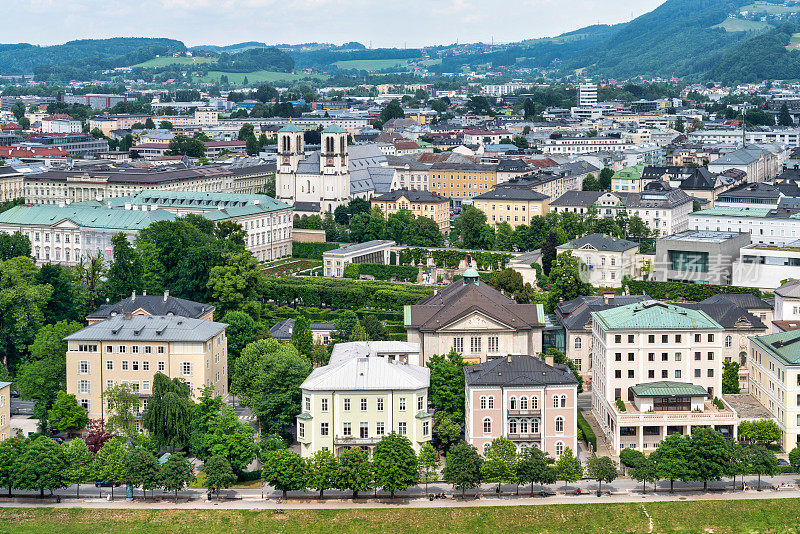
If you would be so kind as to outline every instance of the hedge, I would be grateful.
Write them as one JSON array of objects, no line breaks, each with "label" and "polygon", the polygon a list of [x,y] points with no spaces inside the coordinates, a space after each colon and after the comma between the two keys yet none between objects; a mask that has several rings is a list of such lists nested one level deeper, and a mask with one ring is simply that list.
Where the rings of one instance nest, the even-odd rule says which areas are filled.
[{"label": "hedge", "polygon": [[322,254],[327,251],[339,248],[339,244],[335,243],[321,243],[293,242],[292,247],[292,256],[296,258],[300,258],[322,260]]},{"label": "hedge", "polygon": [[750,293],[761,299],[761,291],[756,288],[702,284],[693,284],[677,282],[666,282],[633,280],[626,278],[623,282],[622,287],[628,286],[630,294],[645,294],[656,300],[675,300],[680,298],[690,301],[697,302],[718,294],[732,293],[743,294]]},{"label": "hedge", "polygon": [[580,411],[578,411],[577,424],[578,427],[582,433],[584,441],[588,444],[591,444],[595,452],[597,451],[597,439],[595,434],[588,422]]},{"label": "hedge", "polygon": [[360,264],[351,264],[345,267],[343,275],[348,278],[358,278],[362,275],[372,276],[377,280],[389,280],[394,278],[400,281],[416,282],[419,274],[419,268],[412,266],[400,266],[366,263]]}]

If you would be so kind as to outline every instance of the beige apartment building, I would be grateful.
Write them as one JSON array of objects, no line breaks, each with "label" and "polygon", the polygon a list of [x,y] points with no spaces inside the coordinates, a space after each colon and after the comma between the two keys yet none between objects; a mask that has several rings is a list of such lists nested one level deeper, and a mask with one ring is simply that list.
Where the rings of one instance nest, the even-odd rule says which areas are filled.
[{"label": "beige apartment building", "polygon": [[337,455],[347,449],[358,447],[370,452],[384,435],[394,432],[409,439],[416,453],[424,443],[430,441],[433,423],[433,419],[427,408],[430,373],[429,368],[409,364],[379,356],[358,356],[349,351],[331,359],[329,365],[315,369],[301,386],[302,396],[301,414],[297,416],[297,437],[303,457],[309,457],[319,450],[328,450]]},{"label": "beige apartment building", "polygon": [[65,338],[68,344],[66,359],[67,371],[67,392],[76,395],[79,404],[86,409],[91,420],[108,417],[108,407],[101,397],[105,390],[118,384],[129,384],[133,391],[138,393],[142,402],[141,409],[146,407],[154,375],[159,372],[171,378],[181,378],[191,387],[194,397],[199,397],[203,387],[212,386],[216,394],[226,398],[228,378],[226,324],[205,320],[178,316],[126,315],[113,316],[91,325]]},{"label": "beige apartment building", "polygon": [[12,382],[0,382],[0,442],[11,437],[10,424],[11,415],[10,410],[11,388]]},{"label": "beige apartment building", "polygon": [[408,210],[416,217],[420,216],[431,219],[437,223],[442,234],[449,234],[450,228],[450,200],[437,194],[427,191],[395,190],[371,199],[371,207],[380,209],[385,219],[401,210]]},{"label": "beige apartment building", "polygon": [[487,223],[495,227],[504,221],[514,229],[521,225],[528,225],[533,217],[546,215],[549,211],[549,205],[550,197],[531,189],[519,187],[498,187],[474,198],[474,206],[484,212],[487,218]]}]

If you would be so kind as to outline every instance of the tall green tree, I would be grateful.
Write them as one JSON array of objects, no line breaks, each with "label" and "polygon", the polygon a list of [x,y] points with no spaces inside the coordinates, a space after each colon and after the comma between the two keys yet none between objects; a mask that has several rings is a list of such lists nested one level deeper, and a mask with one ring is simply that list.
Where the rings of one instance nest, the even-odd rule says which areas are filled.
[{"label": "tall green tree", "polygon": [[148,449],[141,447],[135,447],[127,451],[125,458],[125,468],[128,474],[127,481],[134,487],[141,487],[144,497],[147,490],[151,491],[158,487],[161,482],[161,466],[155,455]]},{"label": "tall green tree", "polygon": [[543,484],[553,484],[556,480],[556,473],[554,468],[549,465],[546,453],[537,447],[527,447],[520,455],[517,464],[517,481],[522,484],[531,483],[530,494],[533,495],[533,487],[534,483]]},{"label": "tall green tree", "polygon": [[465,411],[465,382],[463,370],[464,364],[462,356],[453,350],[446,355],[432,355],[426,364],[430,371],[430,381],[429,400],[436,413],[441,412],[448,415],[456,422],[463,420]]},{"label": "tall green tree", "polygon": [[689,463],[690,449],[688,439],[678,434],[671,434],[662,440],[657,449],[650,454],[650,458],[655,464],[656,477],[659,479],[665,479],[670,481],[670,493],[674,493],[674,480],[687,481],[692,480],[692,475]]},{"label": "tall green tree", "polygon": [[320,492],[318,497],[322,498],[326,490],[336,487],[336,481],[338,466],[338,460],[329,450],[319,450],[309,459],[307,469],[308,475],[307,486]]},{"label": "tall green tree", "polygon": [[589,295],[595,292],[592,285],[585,281],[581,273],[582,265],[580,261],[577,257],[573,257],[569,250],[558,255],[553,265],[549,274],[549,278],[551,282],[551,288],[548,298],[548,309],[554,310],[558,302],[562,301],[566,302],[583,295]]},{"label": "tall green tree", "polygon": [[69,394],[63,391],[59,391],[52,407],[48,412],[48,417],[50,429],[55,433],[66,432],[71,432],[83,430],[88,422],[88,415],[85,409],[78,405],[75,395]]},{"label": "tall green tree", "polygon": [[162,467],[161,480],[161,487],[166,491],[174,491],[176,504],[178,501],[178,492],[186,488],[194,478],[192,463],[187,459],[183,453],[178,452],[176,453],[171,453]]},{"label": "tall green tree", "polygon": [[428,489],[428,484],[438,480],[438,469],[440,465],[439,453],[436,450],[429,442],[425,442],[421,447],[417,458],[417,462],[419,474],[419,480],[425,484],[425,492],[427,495]]},{"label": "tall green tree", "polygon": [[12,489],[17,487],[18,481],[16,472],[14,466],[15,462],[23,455],[30,442],[19,437],[13,436],[0,442],[0,487],[4,487],[8,489],[8,497],[12,497]]},{"label": "tall green tree", "polygon": [[313,338],[310,326],[310,322],[304,315],[300,315],[295,320],[291,337],[291,341],[300,353],[308,357],[311,353],[313,348]]},{"label": "tall green tree", "polygon": [[462,429],[455,417],[444,412],[437,412],[434,416],[435,428],[443,450],[447,452],[453,443],[457,443],[461,436]]},{"label": "tall green tree", "polygon": [[308,478],[307,465],[300,455],[294,452],[284,449],[270,452],[267,457],[263,468],[262,475],[266,482],[278,490],[282,492],[283,499],[286,500],[288,491],[304,491],[307,486]]},{"label": "tall green tree", "polygon": [[208,287],[211,291],[211,296],[218,305],[218,309],[221,314],[231,310],[244,309],[255,306],[260,297],[260,293],[263,287],[263,279],[258,262],[250,252],[224,254],[225,263],[214,267],[209,271]]},{"label": "tall green tree", "polygon": [[250,425],[239,420],[233,408],[226,406],[208,422],[208,432],[196,437],[192,444],[199,459],[206,460],[213,456],[221,456],[227,459],[237,472],[243,472],[255,457],[257,448],[253,438],[254,430]]},{"label": "tall green tree", "polygon": [[481,475],[484,482],[497,482],[497,491],[499,494],[502,483],[517,483],[517,460],[518,462],[516,447],[509,439],[501,436],[492,440],[484,454],[485,459],[481,467]]},{"label": "tall green tree", "polygon": [[617,468],[616,463],[610,457],[604,456],[598,456],[594,453],[586,460],[586,473],[589,479],[593,479],[598,481],[598,488],[597,493],[600,494],[602,490],[602,483],[605,482],[609,483],[616,479],[617,475]]},{"label": "tall green tree", "polygon": [[566,447],[561,455],[556,462],[555,467],[557,479],[565,482],[564,488],[566,489],[568,483],[572,482],[573,483],[579,481],[583,473],[583,467],[579,458],[574,455],[570,447]]},{"label": "tall green tree", "polygon": [[151,396],[142,416],[142,424],[159,447],[177,451],[188,445],[192,428],[192,411],[191,390],[187,383],[178,378],[171,379],[161,372],[157,372],[153,378]]},{"label": "tall green tree", "polygon": [[695,428],[689,439],[689,457],[688,461],[692,478],[696,480],[702,480],[704,484],[703,490],[707,490],[709,480],[720,480],[726,473],[729,461],[728,448],[725,440],[719,432],[709,428]]},{"label": "tall green tree", "polygon": [[[32,253],[32,246],[29,238],[20,232],[16,232],[12,234],[0,233],[0,261],[5,261],[17,257],[30,257]],[[4,211],[0,208],[0,212]]]},{"label": "tall green tree", "polygon": [[16,459],[13,465],[13,470],[15,474],[15,487],[34,491],[38,490],[43,498],[45,489],[52,491],[66,486],[67,480],[67,459],[63,447],[46,436],[39,436],[31,442],[29,446]]},{"label": "tall green tree", "polygon": [[786,104],[787,103],[783,103],[780,109],[778,116],[778,125],[783,126],[793,126],[794,122]]},{"label": "tall green tree", "polygon": [[220,489],[231,487],[236,482],[237,478],[229,461],[224,456],[216,455],[208,459],[203,466],[203,471],[205,474],[205,487],[219,494]]},{"label": "tall green tree", "polygon": [[376,486],[390,492],[392,499],[397,491],[401,491],[418,483],[419,479],[417,467],[417,458],[410,441],[404,436],[393,432],[382,437],[375,447],[373,454],[373,467]]},{"label": "tall green tree", "polygon": [[723,394],[737,394],[740,392],[739,377],[739,364],[731,360],[723,360],[722,391]]},{"label": "tall green tree", "polygon": [[739,437],[752,443],[759,443],[768,444],[772,442],[780,441],[782,436],[782,432],[780,428],[773,419],[763,419],[754,421],[744,421],[739,424]]},{"label": "tall green tree", "polygon": [[108,272],[106,286],[107,295],[111,302],[116,302],[130,295],[135,291],[141,293],[144,289],[144,282],[143,277],[144,273],[142,261],[137,250],[131,244],[124,233],[118,233],[112,237],[112,262]]},{"label": "tall green tree", "polygon": [[771,451],[762,445],[749,445],[746,450],[747,465],[750,473],[758,475],[758,481],[757,490],[761,491],[761,476],[774,476],[778,471],[778,462],[775,453]]},{"label": "tall green tree", "polygon": [[49,284],[53,289],[52,295],[43,311],[46,323],[50,324],[62,321],[83,321],[85,314],[83,298],[81,298],[79,283],[75,271],[59,264],[44,264],[36,274],[36,283],[41,284]]},{"label": "tall green tree", "polygon": [[461,213],[454,222],[451,234],[451,241],[455,239],[461,248],[477,249],[481,249],[484,243],[482,231],[486,225],[487,219],[485,213],[473,206],[464,206]]},{"label": "tall green tree", "polygon": [[284,433],[286,427],[294,424],[294,419],[300,412],[300,385],[311,372],[310,362],[298,352],[293,345],[281,343],[273,339],[257,340],[246,347],[237,361],[231,387],[240,397],[241,404],[250,408],[259,420],[262,430],[271,433]]},{"label": "tall green tree", "polygon": [[343,490],[349,490],[353,492],[353,499],[357,498],[359,492],[364,492],[368,491],[374,487],[373,480],[373,472],[372,465],[364,451],[359,448],[352,448],[341,452],[338,457],[338,466],[336,478],[336,488]]},{"label": "tall green tree", "polygon": [[[222,316],[221,322],[225,323],[229,325],[226,329],[226,335],[228,342],[227,346],[228,350],[228,369],[232,370],[235,369],[235,363],[245,346],[254,341],[258,334],[258,328],[256,323],[250,315],[241,311],[229,311]],[[228,372],[229,382],[232,380],[233,373]]]},{"label": "tall green tree", "polygon": [[612,169],[606,167],[601,170],[599,177],[599,182],[600,190],[605,191],[611,191],[611,182],[614,172]]},{"label": "tall green tree", "polygon": [[643,482],[643,493],[646,493],[646,484],[649,482],[654,482],[656,479],[656,466],[654,461],[650,458],[643,455],[642,459],[633,466],[630,472],[631,479]]},{"label": "tall green tree", "polygon": [[69,443],[65,448],[66,461],[67,465],[66,480],[66,484],[76,484],[76,496],[80,497],[80,485],[91,482],[95,474],[94,456],[83,439],[78,438]]},{"label": "tall green tree", "polygon": [[584,178],[582,182],[582,190],[587,191],[600,191],[600,184],[593,174],[589,173]]},{"label": "tall green tree", "polygon": [[109,430],[113,433],[130,437],[136,434],[136,426],[137,416],[141,402],[137,394],[134,393],[129,384],[119,383],[103,391],[102,395],[104,400],[107,404],[107,425]]},{"label": "tall green tree", "polygon": [[49,284],[36,284],[37,269],[32,259],[28,257],[17,257],[0,262],[0,356],[4,365],[15,371],[21,357],[26,353],[25,348],[32,343],[36,334],[45,323],[44,310],[54,290]]},{"label": "tall green tree", "polygon": [[335,343],[348,342],[359,323],[358,316],[351,310],[344,310],[334,321],[334,330],[332,334],[332,338]]},{"label": "tall green tree", "polygon": [[462,499],[467,489],[471,489],[479,486],[482,481],[482,477],[481,468],[483,461],[476,448],[463,441],[462,441],[451,447],[446,457],[445,466],[442,473],[444,480],[451,484],[454,488],[462,490]]}]

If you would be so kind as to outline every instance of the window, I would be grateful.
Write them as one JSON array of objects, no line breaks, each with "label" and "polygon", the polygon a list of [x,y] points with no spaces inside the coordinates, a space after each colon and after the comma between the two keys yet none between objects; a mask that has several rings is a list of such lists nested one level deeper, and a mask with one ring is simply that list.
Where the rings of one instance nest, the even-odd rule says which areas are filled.
[{"label": "window", "polygon": [[567,405],[567,395],[563,394],[562,394],[560,398],[560,406],[561,408],[565,408]]},{"label": "window", "polygon": [[108,353],[112,353],[113,351],[113,347],[111,346],[106,346],[106,352]]},{"label": "window", "polygon": [[628,370],[627,377],[630,379],[634,378],[634,370]]},{"label": "window", "polygon": [[513,420],[509,421],[509,434],[517,434],[517,422],[516,420]]},{"label": "window", "polygon": [[486,396],[481,396],[479,399],[479,405],[481,410],[485,410],[487,407],[487,400]]},{"label": "window", "polygon": [[81,394],[89,394],[90,392],[90,381],[88,380],[79,380],[78,383],[78,393]]},{"label": "window", "polygon": [[138,371],[139,369],[139,361],[132,361],[132,370],[134,371]]},{"label": "window", "polygon": [[471,337],[470,340],[470,345],[471,353],[479,353],[481,350],[481,338],[479,337]]},{"label": "window", "polygon": [[85,360],[82,360],[78,362],[78,374],[89,374],[89,362]]},{"label": "window", "polygon": [[483,433],[486,434],[490,434],[492,429],[492,422],[490,418],[484,418],[483,421]]},{"label": "window", "polygon": [[492,336],[488,337],[488,351],[491,352],[498,352],[499,348],[499,337],[495,336]]},{"label": "window", "polygon": [[126,353],[127,349],[128,348],[124,345],[120,345],[119,348],[119,353]]},{"label": "window", "polygon": [[310,397],[306,397],[304,398],[305,406],[305,410],[306,412],[310,412],[311,410],[311,402]]},{"label": "window", "polygon": [[453,350],[458,353],[463,353],[463,344],[464,340],[463,337],[457,337],[453,339]]},{"label": "window", "polygon": [[696,334],[695,333],[694,338],[695,343],[697,343],[701,342],[701,334]]},{"label": "window", "polygon": [[683,251],[670,250],[668,251],[671,270],[678,271],[691,271],[707,273],[709,266],[709,252]]},{"label": "window", "polygon": [[327,412],[328,410],[328,399],[326,398],[322,398],[321,401],[321,411],[323,412]]},{"label": "window", "polygon": [[[376,402],[377,410],[378,411],[383,411],[384,409],[384,400],[382,397],[378,397]],[[327,402],[326,405],[327,407]]]},{"label": "window", "polygon": [[488,408],[489,409],[494,409],[494,396],[489,396],[487,400]]},{"label": "window", "polygon": [[520,410],[527,410],[528,408],[528,399],[526,396],[522,396],[521,398],[520,396]]},{"label": "window", "polygon": [[351,423],[349,422],[344,422],[343,425],[343,433],[342,431],[343,436],[351,436],[352,434],[352,430]]},{"label": "window", "polygon": [[674,374],[676,379],[682,378],[681,377],[681,370],[675,370]]},{"label": "window", "polygon": [[661,337],[661,342],[664,343],[668,343],[668,335],[664,334]]},{"label": "window", "polygon": [[531,408],[532,410],[536,410],[539,408],[538,405],[538,397],[536,396],[532,396],[530,400],[531,402]]},{"label": "window", "polygon": [[406,409],[406,398],[404,397],[400,397],[398,402],[399,406],[399,411],[405,411]]},{"label": "window", "polygon": [[614,342],[618,344],[621,343],[622,337],[621,335],[615,335],[615,337]]},{"label": "window", "polygon": [[347,412],[348,411],[350,411],[350,400],[349,398],[345,398],[344,400],[343,398],[343,410]]},{"label": "window", "polygon": [[367,411],[367,409],[368,403],[367,398],[361,398],[360,401],[360,410],[363,411]]},{"label": "window", "polygon": [[582,338],[578,337],[576,337],[574,341],[574,348],[577,349],[581,349],[582,345]]},{"label": "window", "polygon": [[125,371],[129,370],[129,362],[127,361],[122,361],[121,363],[121,367],[123,371]]},{"label": "window", "polygon": [[369,437],[368,426],[368,422],[360,422],[359,427],[359,437],[362,439],[366,439]]},{"label": "window", "polygon": [[708,360],[714,360],[714,353],[712,352],[708,352],[707,355]]},{"label": "window", "polygon": [[509,409],[512,410],[516,410],[517,408],[517,401],[516,397],[512,396],[509,400]]},{"label": "window", "polygon": [[648,370],[648,378],[650,379],[654,379],[655,377],[655,371],[653,370]]},{"label": "window", "polygon": [[144,349],[144,353],[147,354],[151,354],[152,352],[152,347],[150,346],[145,346]]},{"label": "window", "polygon": [[707,377],[713,377],[714,375],[714,370],[713,368],[709,368],[707,371]]},{"label": "window", "polygon": [[675,361],[681,361],[682,359],[682,354],[680,352],[676,352],[678,353],[675,353]]},{"label": "window", "polygon": [[615,378],[621,378],[621,370],[615,370]]},{"label": "window", "polygon": [[558,408],[559,406],[559,396],[557,395],[553,395],[552,398],[553,402],[553,406],[554,408]]},{"label": "window", "polygon": [[139,346],[134,345],[134,346],[131,347],[131,353],[139,353]]},{"label": "window", "polygon": [[[419,396],[417,400],[418,400],[418,411],[422,411],[424,408],[424,396]],[[490,408],[493,408],[493,397],[490,397]]]},{"label": "window", "polygon": [[622,361],[622,354],[620,353],[615,353],[615,361]]},{"label": "window", "polygon": [[112,380],[107,380],[106,387],[108,389],[112,388],[114,385],[114,381]]},{"label": "window", "polygon": [[190,362],[182,362],[181,365],[180,370],[181,368],[181,374],[184,376],[191,376],[192,374],[192,363]]},{"label": "window", "polygon": [[157,365],[157,370],[160,372],[164,372],[165,370],[165,362],[161,361],[159,361]]},{"label": "window", "polygon": [[724,344],[726,348],[730,348],[732,345],[732,336],[728,335],[725,338]]},{"label": "window", "polygon": [[694,371],[694,375],[696,378],[700,378],[701,376],[701,370],[699,369],[695,369]]},{"label": "window", "polygon": [[676,334],[675,337],[675,342],[677,343],[681,343],[682,339],[682,336],[680,334]]},{"label": "window", "polygon": [[668,370],[662,370],[661,373],[662,378],[668,378]]},{"label": "window", "polygon": [[298,424],[298,437],[300,438],[304,438],[305,436],[305,424],[301,422],[299,423]]},{"label": "window", "polygon": [[650,352],[652,353],[648,353],[648,361],[653,362],[654,360],[654,353]]},{"label": "window", "polygon": [[142,370],[145,371],[150,371],[150,362],[148,361],[143,361],[142,364]]},{"label": "window", "polygon": [[159,354],[163,354],[164,352],[164,347],[162,346],[158,346],[157,349],[157,353]]},{"label": "window", "polygon": [[407,423],[405,422],[399,422],[398,425],[398,434],[403,436],[407,435]]},{"label": "window", "polygon": [[628,337],[628,343],[634,343],[635,336],[631,334],[629,334]]},{"label": "window", "polygon": [[707,337],[709,343],[714,342],[714,334],[708,334]]},{"label": "window", "polygon": [[329,424],[330,423],[324,422],[320,424],[320,435],[323,436],[328,436],[329,434]]},{"label": "window", "polygon": [[694,359],[697,361],[701,360],[701,353],[698,351],[694,353]]},{"label": "window", "polygon": [[555,419],[555,431],[558,432],[564,432],[564,418],[561,416],[557,416]]},{"label": "window", "polygon": [[423,432],[423,436],[425,437],[429,436],[430,432],[430,422],[428,421],[424,421],[422,427]]}]

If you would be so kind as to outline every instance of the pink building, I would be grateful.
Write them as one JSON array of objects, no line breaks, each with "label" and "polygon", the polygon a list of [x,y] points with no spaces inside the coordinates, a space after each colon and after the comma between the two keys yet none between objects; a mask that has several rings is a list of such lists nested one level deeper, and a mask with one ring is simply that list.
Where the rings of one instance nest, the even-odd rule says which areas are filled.
[{"label": "pink building", "polygon": [[532,446],[542,449],[556,459],[567,446],[576,451],[577,445],[577,379],[565,365],[554,365],[549,357],[547,363],[539,358],[526,355],[510,355],[506,357],[492,359],[483,364],[465,366],[466,423],[465,440],[482,452],[494,438],[503,436],[514,442],[520,451]]}]

